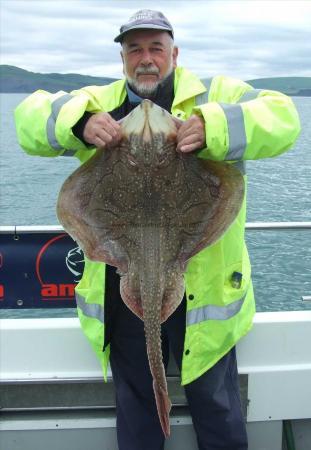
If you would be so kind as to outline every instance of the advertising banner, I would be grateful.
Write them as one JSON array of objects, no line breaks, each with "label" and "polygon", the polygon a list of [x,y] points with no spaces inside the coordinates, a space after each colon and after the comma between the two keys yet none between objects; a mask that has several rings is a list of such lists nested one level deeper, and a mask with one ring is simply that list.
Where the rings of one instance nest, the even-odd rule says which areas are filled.
[{"label": "advertising banner", "polygon": [[75,307],[74,289],[82,275],[84,264],[84,256],[80,247],[64,232],[23,232],[17,233],[0,233],[0,308],[54,308]]}]

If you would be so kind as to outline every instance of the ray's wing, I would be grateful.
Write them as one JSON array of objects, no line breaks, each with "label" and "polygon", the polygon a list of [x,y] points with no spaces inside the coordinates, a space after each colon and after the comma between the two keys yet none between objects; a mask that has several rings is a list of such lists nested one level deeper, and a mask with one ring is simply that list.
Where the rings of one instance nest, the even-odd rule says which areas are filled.
[{"label": "ray's wing", "polygon": [[122,271],[127,271],[128,257],[126,249],[122,244],[122,238],[126,236],[128,223],[131,219],[132,204],[135,200],[135,192],[131,197],[131,190],[135,191],[133,186],[128,186],[126,170],[120,159],[120,152],[118,148],[102,150],[98,150],[94,156],[78,169],[65,181],[59,194],[57,206],[57,214],[60,222],[66,230],[79,244],[88,258],[95,261],[101,261],[117,267]]},{"label": "ray's wing", "polygon": [[241,207],[244,196],[244,180],[240,171],[228,163],[202,160],[196,159],[191,162],[185,163],[186,178],[191,192],[190,198],[183,204],[182,211],[183,222],[182,225],[182,240],[178,259],[182,263],[184,263],[201,250],[214,243],[226,232],[237,216]]}]

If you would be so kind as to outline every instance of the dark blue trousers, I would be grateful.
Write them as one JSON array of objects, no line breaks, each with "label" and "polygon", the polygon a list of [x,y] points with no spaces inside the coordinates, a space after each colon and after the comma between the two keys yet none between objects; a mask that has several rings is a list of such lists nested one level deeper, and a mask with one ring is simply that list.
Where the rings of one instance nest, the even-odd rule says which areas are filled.
[{"label": "dark blue trousers", "polygon": [[[117,434],[119,450],[164,450],[164,439],[158,418],[147,356],[143,324],[122,302],[119,307],[115,318],[111,335],[111,367],[116,390],[117,420]],[[185,391],[197,437],[198,450],[244,450],[248,449],[245,423],[241,410],[235,349],[229,351],[219,362],[195,381],[185,386]],[[179,369],[182,361],[185,326],[185,302],[184,300],[174,313],[162,326],[162,343],[164,363],[167,368],[170,347]]]}]

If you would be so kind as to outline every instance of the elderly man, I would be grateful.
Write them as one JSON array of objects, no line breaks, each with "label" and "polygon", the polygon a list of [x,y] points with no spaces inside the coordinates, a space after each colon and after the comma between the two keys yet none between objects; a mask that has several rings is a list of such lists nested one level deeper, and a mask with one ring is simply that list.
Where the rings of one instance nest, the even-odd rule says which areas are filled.
[{"label": "elderly man", "polygon": [[[121,54],[125,79],[103,87],[90,86],[68,94],[37,91],[21,103],[16,110],[16,120],[19,142],[26,152],[43,156],[76,155],[83,163],[94,154],[95,149],[117,144],[121,137],[119,121],[145,98],[149,98],[181,120],[177,137],[177,149],[182,152],[195,152],[198,158],[229,161],[244,171],[244,160],[276,156],[289,148],[294,142],[300,130],[298,115],[290,98],[277,92],[256,90],[244,82],[224,76],[216,76],[205,86],[196,75],[177,65],[178,49],[174,44],[173,27],[162,13],[149,10],[138,11],[122,28],[115,41],[122,44]],[[185,274],[186,293],[180,306],[162,326],[162,337],[164,362],[167,367],[169,346],[180,370],[200,450],[247,450],[247,435],[240,404],[235,347],[238,340],[250,330],[255,310],[248,255],[244,241],[245,200],[236,221],[219,241],[191,259]],[[120,450],[159,450],[164,448],[164,439],[157,413],[146,351],[143,324],[122,302],[119,293],[119,276],[113,267],[85,260],[84,276],[77,287],[77,305],[82,327],[102,364],[105,378],[109,359],[116,388],[118,442]]]}]

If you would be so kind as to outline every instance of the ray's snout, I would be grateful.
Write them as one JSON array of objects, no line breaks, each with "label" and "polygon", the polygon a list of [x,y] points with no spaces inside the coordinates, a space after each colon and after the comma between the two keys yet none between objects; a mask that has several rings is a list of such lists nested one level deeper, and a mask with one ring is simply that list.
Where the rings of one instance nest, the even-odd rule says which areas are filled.
[{"label": "ray's snout", "polygon": [[143,140],[149,142],[158,134],[162,134],[169,138],[174,139],[177,133],[177,127],[171,115],[162,108],[145,98],[141,103],[138,108],[136,108],[127,116],[124,119],[121,126],[123,135],[128,138],[132,135],[138,135],[143,136]]}]

